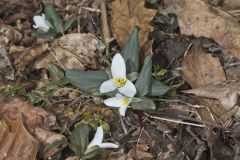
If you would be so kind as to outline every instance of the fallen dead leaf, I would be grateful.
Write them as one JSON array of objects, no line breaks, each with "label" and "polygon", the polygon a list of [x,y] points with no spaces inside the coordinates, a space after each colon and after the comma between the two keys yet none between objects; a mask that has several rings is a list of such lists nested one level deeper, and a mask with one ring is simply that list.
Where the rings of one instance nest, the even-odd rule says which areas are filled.
[{"label": "fallen dead leaf", "polygon": [[20,41],[22,37],[22,34],[14,28],[11,26],[6,25],[4,24],[0,24],[0,48],[4,48],[8,47],[13,44]]},{"label": "fallen dead leaf", "polygon": [[230,54],[234,57],[240,58],[239,50],[240,48],[240,32],[239,28],[240,26],[238,22],[232,18],[229,14],[219,9],[208,4],[202,0],[166,0],[165,3],[168,8],[164,11],[169,12],[173,12],[177,14],[178,18],[179,26],[182,34],[191,35],[198,37],[204,37],[211,38],[223,46],[230,51]]},{"label": "fallen dead leaf", "polygon": [[3,76],[4,79],[14,80],[15,76],[14,75],[15,72],[11,62],[8,56],[7,52],[5,48],[0,48],[0,76]]},{"label": "fallen dead leaf", "polygon": [[124,152],[124,149],[120,149],[119,151],[115,152],[111,152],[109,155],[107,160],[114,160],[112,159],[117,160],[126,160],[127,156]]},{"label": "fallen dead leaf", "polygon": [[201,47],[201,43],[200,41],[196,41],[191,48],[191,49],[184,57],[184,59],[182,65],[182,72],[181,70],[184,79],[188,82],[192,88],[194,88],[207,85],[217,81],[226,80],[224,71],[218,58],[204,52]]},{"label": "fallen dead leaf", "polygon": [[67,144],[62,145],[59,147],[50,147],[50,145],[57,141],[66,140],[66,137],[64,135],[49,131],[48,130],[37,127],[35,130],[34,134],[36,138],[37,139],[38,139],[41,144],[42,147],[40,151],[39,152],[40,156],[44,158],[45,159],[54,155],[59,152],[67,146]]},{"label": "fallen dead leaf", "polygon": [[149,159],[153,158],[153,155],[150,153],[142,149],[142,147],[136,147],[132,148],[128,153],[127,156],[127,160],[133,160],[138,159],[151,158]]},{"label": "fallen dead leaf", "polygon": [[139,43],[141,48],[147,41],[149,32],[153,31],[153,27],[151,27],[149,23],[153,18],[155,15],[157,11],[155,10],[144,8],[145,0],[116,0],[112,2],[112,28],[118,42],[120,46],[123,46],[127,41],[134,27],[137,26],[140,28],[139,39]]},{"label": "fallen dead leaf", "polygon": [[[197,88],[205,86],[209,84],[215,83],[217,81],[221,81],[226,80],[225,74],[223,69],[218,58],[204,52],[201,47],[201,43],[198,41],[193,44],[193,45],[189,52],[185,55],[182,66],[182,75],[184,79],[189,83],[192,88]],[[220,106],[219,105],[218,101],[210,99],[202,98],[198,99],[202,105],[211,108],[211,109],[221,120],[224,125],[227,121],[229,117],[225,116],[226,112],[226,110]],[[202,109],[200,110],[199,111],[201,116],[204,120],[209,122],[213,122],[212,116],[210,115],[208,110]]]},{"label": "fallen dead leaf", "polygon": [[97,60],[98,56],[95,52],[99,49],[100,45],[100,41],[93,35],[92,34],[88,34],[82,33],[84,34],[72,33],[74,34],[69,34],[61,37],[61,38],[55,40],[52,45],[51,48],[52,48],[49,54],[42,59],[37,61],[35,64],[35,68],[39,69],[42,68],[47,68],[49,63],[51,62],[56,64],[60,66],[65,69],[83,69],[87,67],[95,68],[99,67],[98,61]]},{"label": "fallen dead leaf", "polygon": [[0,135],[0,159],[3,160],[35,160],[38,150],[39,144],[37,140],[29,134],[27,130],[25,128],[22,122],[22,119],[20,114],[16,114],[16,119],[8,119],[8,117],[6,117],[0,121],[0,126],[1,130]]},{"label": "fallen dead leaf", "polygon": [[47,43],[46,43],[39,46],[35,47],[24,48],[24,50],[22,46],[16,47],[15,45],[14,48],[10,49],[11,52],[10,53],[14,58],[15,59],[14,64],[14,66],[17,70],[17,74],[21,76],[23,71],[28,64],[40,56],[45,52],[47,51],[49,46],[48,45]]},{"label": "fallen dead leaf", "polygon": [[[214,84],[204,86],[204,87],[192,89],[190,90],[184,91],[185,93],[194,94],[194,95],[204,97],[218,99],[220,102],[222,107],[226,109],[224,110],[230,111],[233,107],[237,105],[238,100],[238,96],[240,93],[240,82],[236,81],[224,81],[222,82],[218,82]],[[236,107],[237,110],[234,109],[234,114],[236,111],[236,115],[239,116],[240,116],[240,111],[238,111],[238,107]]]},{"label": "fallen dead leaf", "polygon": [[9,118],[14,119],[16,118],[17,114],[21,114],[23,118],[23,121],[29,131],[32,133],[34,132],[34,128],[39,127],[47,129],[49,129],[55,126],[56,126],[56,116],[50,113],[49,113],[42,108],[33,106],[27,102],[19,98],[13,98],[13,99],[1,107],[0,114],[7,115]]}]

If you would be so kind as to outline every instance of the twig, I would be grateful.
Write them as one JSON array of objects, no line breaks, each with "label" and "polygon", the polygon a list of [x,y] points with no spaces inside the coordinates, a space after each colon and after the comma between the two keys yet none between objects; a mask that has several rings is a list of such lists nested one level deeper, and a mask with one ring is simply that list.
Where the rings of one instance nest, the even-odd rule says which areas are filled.
[{"label": "twig", "polygon": [[109,43],[111,39],[111,35],[109,26],[108,19],[106,4],[106,0],[100,0],[101,16],[102,29],[103,37],[106,47],[106,55],[109,55]]},{"label": "twig", "polygon": [[101,13],[101,10],[97,8],[83,7],[81,8],[84,9],[88,11],[93,12]]},{"label": "twig", "polygon": [[199,148],[198,149],[195,157],[194,160],[199,160],[200,159],[203,152],[204,151],[206,150],[206,147],[204,142],[198,138],[194,132],[189,128],[191,127],[186,127],[186,131],[194,138],[195,138],[196,141],[199,146]]},{"label": "twig", "polygon": [[120,120],[125,136],[128,132],[125,125],[121,116],[120,115]]},{"label": "twig", "polygon": [[199,127],[203,127],[204,129],[205,125],[197,124],[188,122],[184,122],[182,121],[176,120],[165,118],[158,117],[149,115],[149,114],[145,113],[143,114],[148,115],[150,116],[148,117],[155,119],[166,121],[177,123],[182,124],[194,126]]},{"label": "twig", "polygon": [[140,131],[139,135],[136,146],[137,148],[140,141],[142,133],[144,129],[144,127],[142,127]]}]

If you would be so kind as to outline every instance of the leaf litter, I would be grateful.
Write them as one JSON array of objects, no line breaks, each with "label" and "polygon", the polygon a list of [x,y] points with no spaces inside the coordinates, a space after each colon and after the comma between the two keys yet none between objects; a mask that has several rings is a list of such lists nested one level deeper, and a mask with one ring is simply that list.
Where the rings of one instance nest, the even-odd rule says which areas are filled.
[{"label": "leaf litter", "polygon": [[[239,8],[237,1],[180,0],[162,1],[132,1],[124,0],[106,1],[102,0],[88,1],[51,1],[52,5],[47,1],[38,2],[34,0],[29,6],[27,1],[13,1],[0,1],[0,16],[1,20],[0,29],[0,45],[1,51],[0,71],[7,67],[0,80],[1,92],[3,97],[0,101],[0,125],[5,129],[0,134],[0,150],[4,159],[57,159],[117,159],[190,159],[201,160],[212,159],[235,160],[239,159],[239,106],[238,102],[239,88],[239,56],[238,52]],[[136,85],[137,92],[126,112],[126,116],[120,117],[116,109],[108,108],[103,103],[106,97],[115,97],[115,93],[108,93],[103,96],[98,89],[103,82],[112,78],[108,67],[113,56],[117,51],[121,53],[125,61],[127,78]],[[101,149],[96,146],[86,150],[87,145],[93,138],[96,131],[99,126],[103,127],[104,137],[103,141],[121,145],[116,149]],[[44,14],[53,28],[43,33],[33,27],[33,16]],[[25,138],[15,138],[20,136]]]}]

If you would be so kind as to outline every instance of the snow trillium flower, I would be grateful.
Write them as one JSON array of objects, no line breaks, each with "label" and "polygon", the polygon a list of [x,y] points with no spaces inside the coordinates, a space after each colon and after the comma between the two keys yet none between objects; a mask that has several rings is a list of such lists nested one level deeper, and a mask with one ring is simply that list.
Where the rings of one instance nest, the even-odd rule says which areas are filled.
[{"label": "snow trillium flower", "polygon": [[132,101],[132,98],[126,97],[119,94],[116,94],[116,97],[109,98],[105,100],[104,99],[104,104],[108,106],[115,107],[119,108],[119,113],[121,116],[125,116],[126,111],[129,106],[129,105]]},{"label": "snow trillium flower", "polygon": [[39,28],[40,30],[47,31],[51,28],[52,28],[52,26],[49,22],[45,17],[45,14],[42,14],[42,16],[34,16],[33,18],[35,25],[32,26],[35,28]]},{"label": "snow trillium flower", "polygon": [[119,146],[119,145],[112,143],[102,143],[104,134],[103,131],[103,129],[101,125],[100,127],[98,127],[94,137],[92,140],[89,144],[87,148],[88,149],[94,146],[98,146],[100,148],[118,148]]},{"label": "snow trillium flower", "polygon": [[111,67],[111,71],[113,78],[102,83],[100,87],[100,92],[102,93],[106,93],[112,91],[113,91],[116,89],[118,89],[120,93],[124,95],[129,97],[133,97],[136,93],[136,89],[134,85],[131,81],[126,78],[126,66],[123,57],[118,53],[113,57]]}]

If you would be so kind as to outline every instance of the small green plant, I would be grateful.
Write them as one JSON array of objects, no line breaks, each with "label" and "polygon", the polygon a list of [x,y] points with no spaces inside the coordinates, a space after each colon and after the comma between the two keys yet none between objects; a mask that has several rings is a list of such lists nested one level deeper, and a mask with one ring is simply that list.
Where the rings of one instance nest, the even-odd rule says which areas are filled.
[{"label": "small green plant", "polygon": [[0,93],[5,99],[10,97],[17,96],[21,96],[26,98],[31,104],[36,105],[43,107],[49,106],[52,103],[49,100],[49,98],[45,91],[41,94],[39,94],[39,91],[33,91],[35,90],[29,91],[27,91],[23,86],[19,85],[14,85],[10,87],[2,90],[1,89]]},{"label": "small green plant", "polygon": [[104,143],[103,141],[104,135],[104,131],[103,126],[101,126],[97,127],[96,131],[94,136],[92,136],[93,129],[90,125],[81,122],[76,124],[73,130],[68,138],[68,141],[64,140],[58,141],[54,143],[50,146],[48,147],[55,147],[55,148],[63,144],[67,144],[71,150],[75,153],[79,160],[82,160],[91,159],[100,153],[100,149],[105,148],[117,148],[120,146],[119,145],[112,143]]},{"label": "small green plant", "polygon": [[139,61],[138,33],[140,31],[136,28],[135,28],[132,33],[127,43],[123,48],[120,53],[115,54],[112,60],[111,66],[107,67],[105,70],[93,71],[66,70],[65,75],[69,82],[80,89],[80,90],[96,96],[107,96],[111,97],[107,99],[103,102],[108,106],[118,108],[120,116],[125,116],[125,113],[128,107],[130,107],[135,110],[154,110],[156,107],[154,101],[149,97],[154,96],[159,96],[163,95],[170,90],[170,87],[163,84],[152,76],[152,56],[147,56],[144,61],[142,68],[140,68]]},{"label": "small green plant", "polygon": [[64,33],[67,29],[71,27],[72,23],[74,22],[76,18],[74,17],[69,18],[68,20],[63,23],[63,22],[57,13],[53,5],[52,4],[48,4],[45,8],[45,14],[43,14],[40,16],[34,16],[33,20],[34,20],[35,25],[32,26],[35,28],[37,28],[42,31],[31,32],[33,37],[49,38],[53,37],[59,33],[63,33],[61,34],[64,35]]},{"label": "small green plant", "polygon": [[154,19],[155,22],[160,24],[163,25],[167,26],[169,28],[173,31],[177,29],[179,26],[178,22],[177,15],[173,13],[169,13],[168,15],[157,14]]}]

